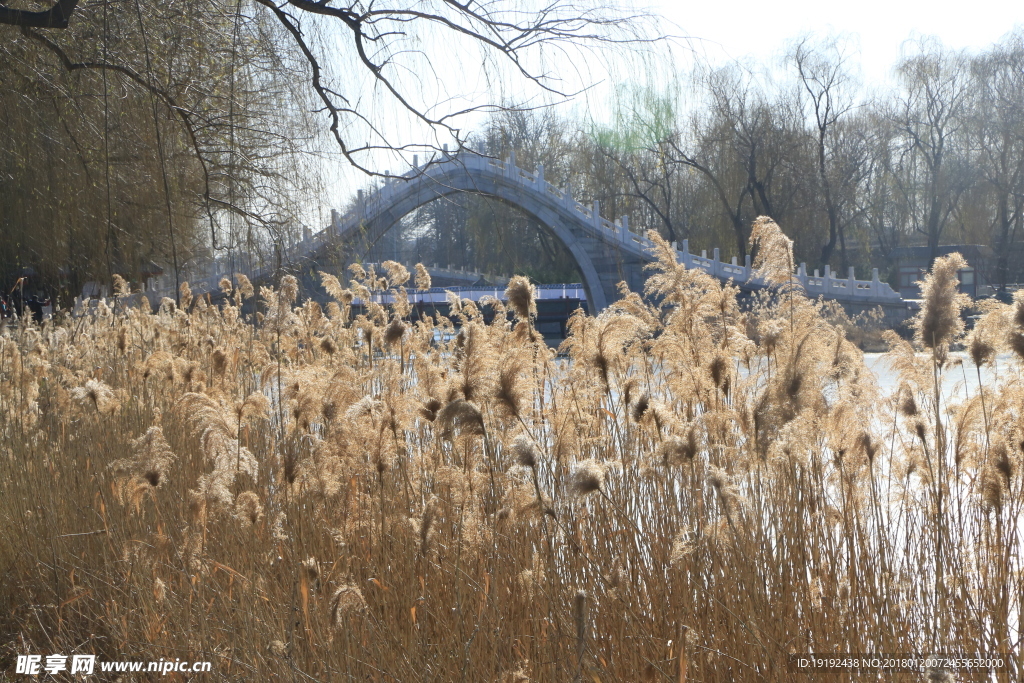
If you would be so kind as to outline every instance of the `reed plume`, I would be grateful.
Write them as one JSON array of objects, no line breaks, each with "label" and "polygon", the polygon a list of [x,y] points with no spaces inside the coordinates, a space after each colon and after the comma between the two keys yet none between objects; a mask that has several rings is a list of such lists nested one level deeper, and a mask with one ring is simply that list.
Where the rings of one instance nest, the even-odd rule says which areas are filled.
[{"label": "reed plume", "polygon": [[415,286],[418,291],[428,291],[432,286],[431,277],[427,269],[420,263],[415,264]]},{"label": "reed plume", "polygon": [[70,395],[84,407],[89,408],[99,413],[112,414],[120,408],[120,403],[111,387],[99,380],[90,379],[81,387],[74,388]]},{"label": "reed plume", "polygon": [[410,280],[410,273],[404,266],[397,262],[388,260],[383,262],[382,266],[387,274],[387,283],[386,287],[399,287],[404,285]]},{"label": "reed plume", "polygon": [[236,293],[239,298],[239,303],[243,300],[251,298],[255,295],[255,291],[251,282],[247,276],[237,272],[234,277],[237,283]]},{"label": "reed plume", "polygon": [[454,430],[458,430],[462,433],[467,434],[480,435],[484,434],[484,423],[482,414],[479,408],[469,400],[457,399],[446,404],[437,415],[436,421],[444,434],[450,437]]},{"label": "reed plume", "polygon": [[179,285],[179,300],[181,307],[187,309],[192,305],[193,297],[189,282],[185,281]]},{"label": "reed plume", "polygon": [[594,460],[588,460],[580,464],[574,472],[571,487],[573,491],[577,496],[584,497],[592,493],[602,491],[605,484],[606,469],[605,465]]},{"label": "reed plume", "polygon": [[127,281],[120,275],[116,273],[112,275],[113,289],[113,296],[117,298],[122,298],[130,295],[130,288]]},{"label": "reed plume", "polygon": [[969,297],[959,291],[959,271],[967,267],[967,263],[958,252],[936,259],[931,270],[920,285],[923,299],[921,310],[912,323],[917,343],[926,348],[936,350],[942,350],[962,333],[964,328],[961,311],[969,302]]},{"label": "reed plume", "polygon": [[793,242],[784,234],[779,226],[769,216],[759,216],[753,223],[749,240],[751,248],[756,250],[756,256],[753,265],[756,275],[770,284],[779,285],[790,282],[793,272]]},{"label": "reed plume", "polygon": [[537,312],[534,287],[525,276],[514,276],[510,281],[505,291],[505,295],[509,305],[519,320],[528,320],[536,316]]}]

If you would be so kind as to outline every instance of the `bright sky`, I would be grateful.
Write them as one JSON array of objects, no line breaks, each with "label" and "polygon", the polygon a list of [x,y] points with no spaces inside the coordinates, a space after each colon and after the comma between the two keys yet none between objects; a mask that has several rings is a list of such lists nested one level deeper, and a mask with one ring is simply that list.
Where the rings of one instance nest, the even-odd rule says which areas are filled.
[{"label": "bright sky", "polygon": [[685,34],[701,40],[693,44],[715,64],[750,57],[764,64],[776,63],[784,53],[788,42],[806,32],[825,34],[829,32],[853,34],[860,46],[860,63],[865,86],[881,85],[888,80],[891,68],[900,56],[901,45],[910,37],[934,35],[953,48],[982,49],[997,41],[1017,25],[1024,24],[1024,7],[1021,3],[993,0],[972,0],[966,3],[940,3],[917,0],[858,0],[851,2],[823,2],[819,0],[778,0],[774,2],[747,0],[726,0],[718,2],[680,2],[676,0],[653,0],[651,8],[679,26]]}]

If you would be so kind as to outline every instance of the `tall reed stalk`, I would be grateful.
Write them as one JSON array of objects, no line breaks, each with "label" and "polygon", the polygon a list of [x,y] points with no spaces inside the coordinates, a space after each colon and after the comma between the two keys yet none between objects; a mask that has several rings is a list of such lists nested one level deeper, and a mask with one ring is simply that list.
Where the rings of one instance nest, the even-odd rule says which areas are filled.
[{"label": "tall reed stalk", "polygon": [[[963,335],[955,286],[956,258],[941,259],[925,283],[926,302],[917,321],[917,346],[892,334],[888,359],[900,382],[895,396],[885,398],[828,305],[808,300],[790,284],[789,241],[767,219],[758,225],[763,264],[781,278],[779,287],[741,308],[735,289],[675,263],[672,248],[655,236],[657,262],[643,298],[631,293],[597,317],[574,314],[558,358],[535,330],[533,292],[525,278],[512,281],[505,304],[451,300],[450,317],[410,323],[405,268],[388,262],[382,274],[355,268],[348,286],[325,274],[330,303],[297,302],[294,278],[260,292],[258,313],[244,315],[242,306],[256,295],[247,279],[222,283],[224,303],[163,301],[156,312],[100,305],[95,316],[5,328],[0,338],[0,668],[11,672],[16,654],[95,654],[106,660],[210,659],[215,680],[538,681],[793,681],[819,678],[789,669],[792,652],[997,652],[1011,655],[1005,673],[957,672],[955,681],[1019,680],[1024,587],[1020,553],[1024,301],[989,308],[979,328],[990,348],[972,361],[1000,370],[965,399],[944,378]],[[394,306],[372,304],[374,292],[392,291]],[[847,671],[835,680],[878,679]],[[356,295],[368,312],[350,317]]]}]

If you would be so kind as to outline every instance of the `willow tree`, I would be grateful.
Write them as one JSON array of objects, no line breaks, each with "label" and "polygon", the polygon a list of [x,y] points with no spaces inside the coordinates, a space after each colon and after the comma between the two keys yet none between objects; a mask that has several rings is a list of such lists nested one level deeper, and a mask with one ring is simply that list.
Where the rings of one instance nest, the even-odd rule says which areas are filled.
[{"label": "willow tree", "polygon": [[[115,269],[132,268],[147,259],[162,260],[178,272],[195,255],[234,253],[257,259],[287,239],[323,194],[318,176],[335,156],[368,174],[384,174],[394,160],[465,146],[474,113],[497,110],[512,91],[528,106],[571,95],[589,80],[578,65],[568,76],[553,66],[588,63],[576,58],[581,44],[598,49],[643,41],[644,18],[563,0],[532,6],[520,2],[460,3],[451,0],[428,4],[399,0],[334,5],[328,2],[253,0],[172,0],[154,5],[132,0],[80,5],[64,0],[53,7],[4,8],[0,21],[0,60],[10,65],[0,97],[4,117],[25,143],[0,151],[5,194],[17,198],[0,219],[8,239],[0,247],[0,272],[24,264],[72,274],[72,287],[82,278],[107,279]],[[50,157],[39,151],[46,144],[55,146]],[[32,119],[48,107],[43,121]]]}]

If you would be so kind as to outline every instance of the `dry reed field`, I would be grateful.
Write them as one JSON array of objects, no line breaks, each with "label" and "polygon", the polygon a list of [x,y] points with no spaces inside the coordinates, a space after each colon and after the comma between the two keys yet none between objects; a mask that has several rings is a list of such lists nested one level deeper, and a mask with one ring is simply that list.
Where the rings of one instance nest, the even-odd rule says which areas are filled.
[{"label": "dry reed field", "polygon": [[[789,285],[791,243],[772,222],[759,218],[754,230],[759,266],[777,285],[749,311],[737,306],[737,289],[675,264],[671,247],[656,238],[659,258],[643,297],[633,292],[598,317],[574,316],[559,358],[532,327],[533,291],[524,277],[511,281],[507,303],[487,302],[502,313],[487,325],[477,304],[453,299],[451,318],[409,324],[405,286],[427,286],[428,275],[388,262],[381,273],[354,268],[349,287],[324,274],[332,304],[298,303],[295,278],[257,292],[243,275],[222,282],[225,306],[184,295],[152,312],[123,307],[124,287],[92,316],[5,329],[0,340],[0,677],[12,679],[17,654],[86,653],[113,660],[208,659],[213,670],[192,680],[383,681],[650,681],[695,682],[837,680],[1022,681],[1021,459],[1024,446],[1024,299],[990,306],[975,329],[965,336],[956,291],[958,255],[940,259],[928,276],[914,344],[891,334],[889,357],[900,379],[894,396],[882,396],[834,314]],[[789,671],[789,654],[798,653],[1008,653],[1012,666],[1003,672],[807,673]],[[394,289],[397,303],[351,318],[351,302]],[[941,379],[952,371],[977,379],[968,400],[955,400]],[[1000,355],[998,381],[982,385],[980,370]],[[949,346],[963,342],[972,361],[959,368]],[[247,320],[240,307],[252,299],[258,312]]]}]

